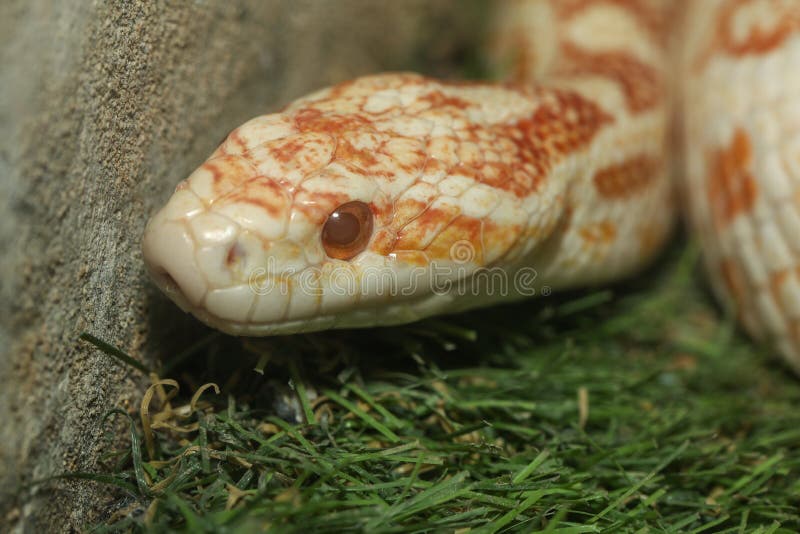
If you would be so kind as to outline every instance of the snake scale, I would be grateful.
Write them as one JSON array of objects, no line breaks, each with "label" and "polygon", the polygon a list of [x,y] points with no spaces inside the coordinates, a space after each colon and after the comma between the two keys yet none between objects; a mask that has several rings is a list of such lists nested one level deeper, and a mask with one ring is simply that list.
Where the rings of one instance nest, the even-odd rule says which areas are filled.
[{"label": "snake scale", "polygon": [[257,117],[235,129],[203,164],[178,186],[170,200],[148,223],[143,240],[144,258],[154,280],[177,304],[208,324],[232,334],[253,336],[400,323],[567,288],[601,284],[632,274],[652,260],[669,238],[677,216],[683,212],[700,242],[712,287],[753,337],[771,342],[800,372],[800,3],[796,0],[508,0],[496,4],[498,29],[490,43],[491,56],[509,72],[507,83],[442,81],[408,73],[388,73],[354,79],[298,99],[278,113]]}]

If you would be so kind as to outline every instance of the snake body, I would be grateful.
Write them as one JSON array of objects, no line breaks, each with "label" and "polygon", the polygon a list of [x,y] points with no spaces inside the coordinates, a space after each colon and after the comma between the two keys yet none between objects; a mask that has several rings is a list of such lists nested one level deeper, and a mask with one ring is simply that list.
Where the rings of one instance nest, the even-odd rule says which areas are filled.
[{"label": "snake body", "polygon": [[676,3],[664,0],[509,0],[500,4],[492,53],[510,71],[508,83],[448,82],[402,72],[367,76],[324,89],[293,102],[281,112],[255,118],[234,130],[209,158],[177,188],[169,202],[148,222],[143,241],[144,258],[157,284],[184,309],[216,328],[238,335],[262,335],[400,323],[534,295],[554,289],[596,285],[629,275],[649,262],[668,239],[681,203],[701,243],[712,284],[753,336],[772,340],[788,360],[800,369],[800,103],[800,4],[793,0],[707,0]]}]

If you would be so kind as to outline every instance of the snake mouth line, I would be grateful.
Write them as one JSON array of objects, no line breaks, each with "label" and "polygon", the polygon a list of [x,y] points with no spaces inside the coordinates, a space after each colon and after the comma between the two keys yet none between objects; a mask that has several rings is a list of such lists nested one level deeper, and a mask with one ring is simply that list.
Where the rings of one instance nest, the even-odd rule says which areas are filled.
[{"label": "snake mouth line", "polygon": [[180,288],[178,283],[169,272],[161,268],[154,269],[148,268],[149,273],[151,277],[155,282],[159,289],[164,293],[184,312],[196,314],[197,308],[191,304]]},{"label": "snake mouth line", "polygon": [[181,289],[180,285],[168,271],[162,268],[153,268],[148,266],[148,272],[159,289],[184,312],[192,315],[204,323],[230,335],[239,336],[274,334],[292,334],[320,330],[334,327],[338,316],[328,314],[306,319],[284,320],[263,324],[243,322],[234,322],[222,318],[210,312],[204,306],[192,304]]},{"label": "snake mouth line", "polygon": [[203,306],[193,304],[183,292],[175,279],[163,269],[148,269],[157,286],[183,311],[192,315],[202,322],[227,334],[237,336],[287,335],[312,332],[331,329],[362,328],[374,326],[378,324],[387,326],[414,322],[428,315],[415,312],[415,305],[434,295],[421,295],[407,300],[402,307],[392,309],[389,314],[379,306],[360,308],[316,315],[311,317],[287,318],[265,323],[233,321],[216,315]]}]

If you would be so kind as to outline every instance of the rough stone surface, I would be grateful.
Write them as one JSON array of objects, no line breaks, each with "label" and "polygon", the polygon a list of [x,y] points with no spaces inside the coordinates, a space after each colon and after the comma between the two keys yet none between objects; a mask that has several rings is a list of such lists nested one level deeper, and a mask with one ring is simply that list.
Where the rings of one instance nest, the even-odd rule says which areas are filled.
[{"label": "rough stone surface", "polygon": [[82,1],[4,0],[0,8],[0,247],[0,401],[3,405],[0,435],[0,524],[19,532],[74,531],[103,518],[116,495],[92,483],[52,482],[21,491],[23,483],[71,470],[96,471],[104,448],[102,416],[110,407],[132,408],[138,401],[144,379],[77,340],[79,332],[89,331],[151,364],[158,358],[174,308],[154,292],[143,271],[139,242],[147,217],[166,199],[174,185],[202,161],[229,130],[250,117],[277,108],[305,92],[359,74],[389,69],[414,69],[441,74],[464,43],[471,41],[481,17],[460,0],[407,0],[400,2],[365,0],[213,0],[186,2],[135,0]]}]

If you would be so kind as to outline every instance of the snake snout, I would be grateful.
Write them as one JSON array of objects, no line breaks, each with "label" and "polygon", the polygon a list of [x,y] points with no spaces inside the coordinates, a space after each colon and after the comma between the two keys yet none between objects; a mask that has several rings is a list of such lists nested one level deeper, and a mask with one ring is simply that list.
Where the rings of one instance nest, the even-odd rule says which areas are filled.
[{"label": "snake snout", "polygon": [[207,283],[197,266],[194,242],[185,226],[176,222],[159,220],[155,220],[147,227],[142,243],[142,249],[147,269],[161,290],[183,309],[188,311],[192,306],[197,306],[202,300],[207,290]]}]

